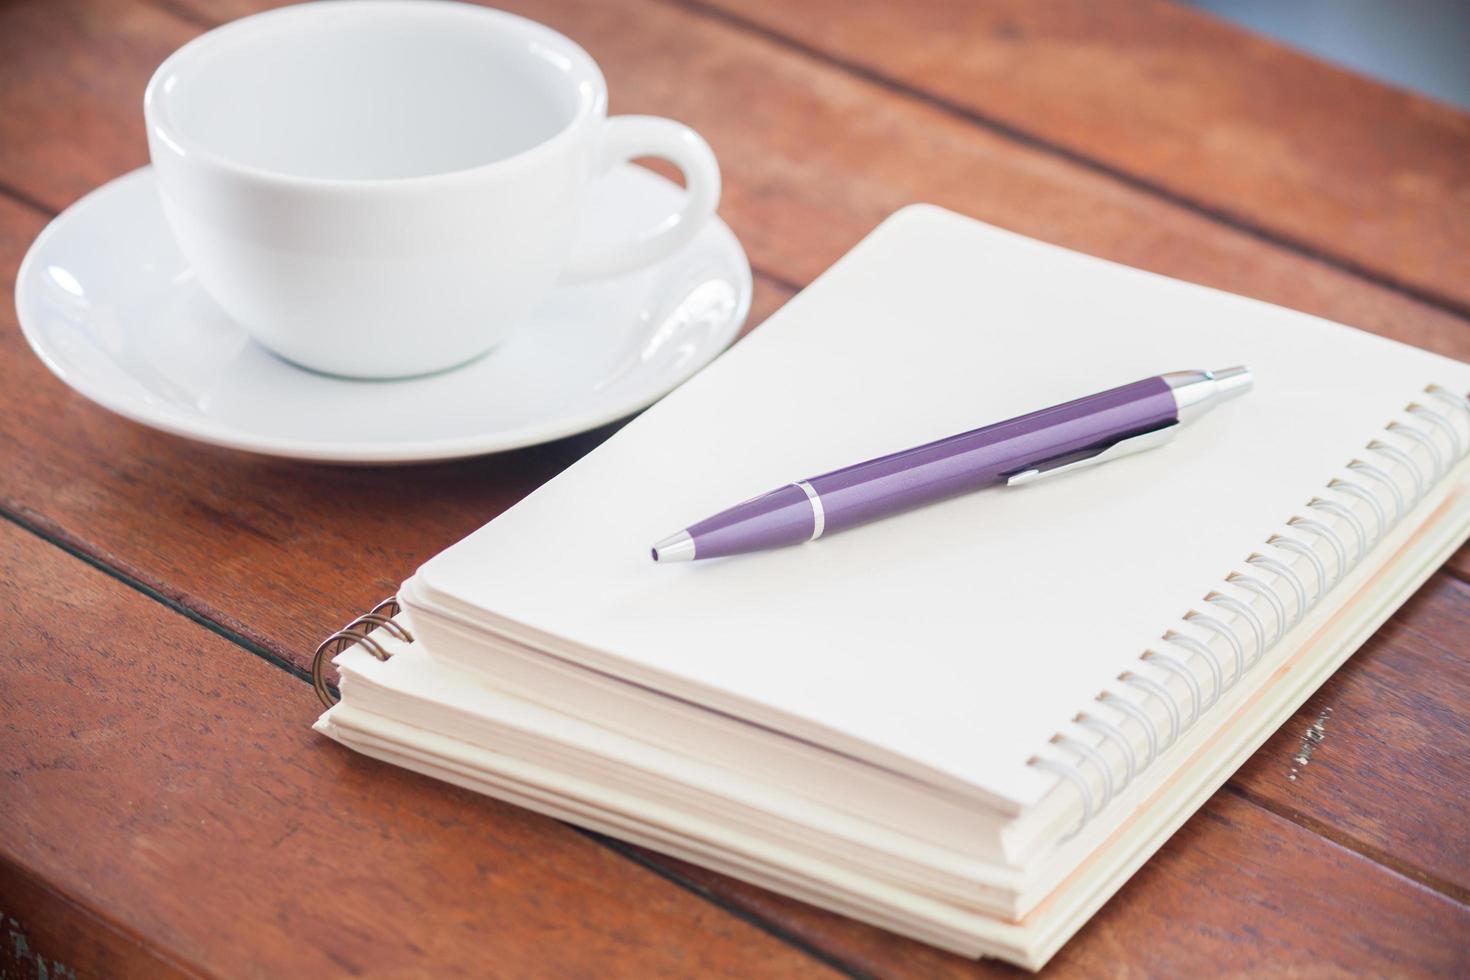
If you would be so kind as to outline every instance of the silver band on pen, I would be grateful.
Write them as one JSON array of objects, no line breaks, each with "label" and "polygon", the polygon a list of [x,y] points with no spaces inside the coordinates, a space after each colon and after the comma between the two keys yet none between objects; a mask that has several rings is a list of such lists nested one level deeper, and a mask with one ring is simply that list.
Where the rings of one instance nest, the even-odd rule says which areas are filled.
[{"label": "silver band on pen", "polygon": [[820,496],[810,485],[806,480],[796,481],[794,485],[801,489],[807,496],[812,506],[814,523],[813,531],[810,540],[816,540],[821,537],[825,528],[825,517],[824,510]]}]

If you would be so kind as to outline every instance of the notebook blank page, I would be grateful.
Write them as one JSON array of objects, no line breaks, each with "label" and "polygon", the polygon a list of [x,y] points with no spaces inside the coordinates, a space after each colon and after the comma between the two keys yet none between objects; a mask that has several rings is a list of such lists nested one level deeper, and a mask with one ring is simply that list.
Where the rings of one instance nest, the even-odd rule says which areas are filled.
[{"label": "notebook blank page", "polygon": [[[566,640],[560,649],[594,666],[891,765],[942,774],[1019,805],[1032,803],[1051,782],[1024,763],[1066,720],[1305,502],[1428,381],[1470,390],[1467,366],[1305,315],[1127,268],[1036,242],[928,206],[899,212],[743,343],[521,504],[425,565],[415,584],[423,596],[473,615],[476,609]],[[1023,488],[987,490],[787,550],[705,563],[654,565],[650,543],[733,503],[800,478],[1162,372],[1240,364],[1256,372],[1256,390],[1218,408],[1162,449]]]}]

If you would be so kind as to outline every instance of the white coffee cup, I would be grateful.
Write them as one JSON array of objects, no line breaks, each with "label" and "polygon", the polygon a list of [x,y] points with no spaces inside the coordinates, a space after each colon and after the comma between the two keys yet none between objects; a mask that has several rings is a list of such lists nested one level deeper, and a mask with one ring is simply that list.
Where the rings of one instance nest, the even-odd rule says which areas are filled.
[{"label": "white coffee cup", "polygon": [[[559,281],[631,271],[664,257],[689,240],[713,213],[720,193],[719,169],[706,143],[692,129],[664,118],[606,115],[607,87],[597,64],[574,42],[542,25],[504,12],[438,0],[329,0],[256,14],[209,32],[180,48],[158,68],[144,95],[150,150],[166,217],[184,255],[210,296],[255,338],[289,360],[319,371],[358,377],[402,377],[453,367],[494,347]],[[682,169],[688,189],[680,212],[649,216],[648,228],[624,243],[577,251],[574,240],[590,183],[611,167],[640,156],[664,157]]]}]

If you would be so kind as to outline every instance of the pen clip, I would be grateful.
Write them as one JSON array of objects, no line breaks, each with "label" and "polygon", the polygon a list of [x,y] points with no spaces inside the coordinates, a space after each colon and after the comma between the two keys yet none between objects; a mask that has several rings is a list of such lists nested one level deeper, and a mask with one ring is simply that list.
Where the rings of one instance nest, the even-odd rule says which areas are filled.
[{"label": "pen clip", "polygon": [[1098,465],[1125,456],[1153,449],[1173,439],[1180,427],[1178,422],[1173,422],[1165,426],[1120,440],[1091,455],[1048,467],[1043,464],[1009,476],[1006,481],[1006,486],[1020,486],[1086,467]]}]

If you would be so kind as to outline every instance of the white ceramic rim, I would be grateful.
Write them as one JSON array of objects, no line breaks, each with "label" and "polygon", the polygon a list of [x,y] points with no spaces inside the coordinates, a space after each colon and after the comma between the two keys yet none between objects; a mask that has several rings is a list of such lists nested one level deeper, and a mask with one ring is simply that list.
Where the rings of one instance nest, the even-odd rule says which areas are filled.
[{"label": "white ceramic rim", "polygon": [[[253,14],[209,30],[179,47],[158,66],[143,92],[146,127],[183,160],[232,175],[278,186],[320,190],[362,191],[417,187],[477,178],[533,165],[569,140],[590,117],[606,116],[607,86],[599,66],[581,46],[564,35],[536,21],[501,10],[448,0],[316,0]],[[337,12],[350,9],[397,10],[419,14],[429,11],[432,16],[460,17],[477,23],[494,22],[499,30],[516,31],[539,40],[569,57],[578,67],[579,102],[575,114],[552,136],[517,153],[473,167],[405,177],[345,179],[299,175],[252,166],[218,154],[180,132],[169,117],[164,83],[168,77],[189,63],[207,55],[212,47],[241,36],[277,28],[283,20],[318,16],[328,8]]]},{"label": "white ceramic rim", "polygon": [[[98,198],[126,182],[149,178],[152,167],[145,166],[99,186],[66,209],[42,230],[25,254],[16,276],[16,306],[19,325],[31,349],[54,375],[89,400],[121,416],[148,427],[193,440],[243,452],[317,462],[356,464],[396,464],[437,461],[485,455],[536,445],[578,434],[629,416],[649,406],[697,373],[730,345],[749,314],[753,291],[751,270],[742,245],[718,215],[712,216],[708,226],[739,259],[738,306],[727,322],[728,335],[711,344],[708,356],[691,361],[669,384],[652,387],[647,395],[597,411],[568,416],[548,423],[476,436],[436,440],[367,442],[343,448],[340,443],[248,436],[215,426],[146,411],[148,402],[116,397],[91,381],[86,372],[72,372],[49,356],[39,337],[39,327],[29,323],[30,283],[36,275],[33,265],[63,219],[74,220],[97,203]],[[343,381],[347,383],[389,385],[410,381]]]}]

